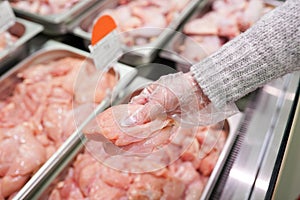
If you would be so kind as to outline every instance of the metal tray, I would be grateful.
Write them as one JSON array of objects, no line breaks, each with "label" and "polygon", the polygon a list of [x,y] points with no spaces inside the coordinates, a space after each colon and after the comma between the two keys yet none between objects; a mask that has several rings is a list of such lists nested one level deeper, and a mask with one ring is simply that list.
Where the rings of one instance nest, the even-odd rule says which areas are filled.
[{"label": "metal tray", "polygon": [[68,29],[68,24],[77,17],[93,5],[95,4],[95,1],[91,0],[83,0],[85,1],[80,1],[69,9],[63,12],[58,14],[44,15],[33,13],[16,8],[12,6],[13,9],[17,16],[33,21],[40,24],[44,25],[45,29],[44,31],[46,34],[55,35],[63,34],[67,33]]},{"label": "metal tray", "polygon": [[[243,113],[239,113],[231,117],[226,120],[224,125],[224,129],[228,131],[226,142],[221,153],[217,162],[207,182],[202,194],[201,199],[208,199],[221,172],[223,166],[230,152],[232,146],[235,140],[237,135],[237,131],[243,118]],[[171,69],[164,66],[158,65],[153,65],[149,64],[149,66],[144,66],[138,69],[138,75],[124,90],[126,94],[115,103],[116,104],[123,103],[127,101],[129,96],[140,86],[151,82],[155,80],[159,77],[168,73],[174,73],[174,69]],[[44,195],[41,197],[47,197],[53,186],[53,181],[56,177],[57,179],[55,182],[63,180],[66,174],[65,174],[68,168],[67,167],[71,165],[71,163],[76,156],[83,148],[83,144],[86,140],[82,133],[78,132],[77,140],[82,140],[82,142],[78,141],[77,146],[75,144],[72,152],[69,152],[68,156],[65,159],[63,164],[59,166],[59,170],[57,170],[50,180],[46,180],[46,178],[44,182],[40,182],[43,184],[39,190],[35,191],[36,193],[30,196],[18,196],[17,200],[18,199],[23,199],[20,197],[30,197],[30,199],[36,199],[41,198],[40,194]],[[87,125],[89,121],[93,119],[96,115],[90,117],[82,127],[82,128]],[[162,68],[164,70],[157,70]]]},{"label": "metal tray", "polygon": [[[239,127],[240,127],[241,123],[244,119],[244,114],[240,112],[240,113],[228,118],[224,124],[224,128],[226,129],[226,123],[229,127],[229,132],[225,144],[216,164],[205,186],[200,199],[203,200],[209,199],[212,192],[221,172],[237,136]],[[139,76],[135,78],[133,82],[126,89],[126,91],[129,95],[137,89],[139,85],[144,85],[149,82],[157,80],[160,76],[165,75],[169,73],[175,73],[176,71],[167,66],[162,65],[153,63],[154,64],[145,65],[138,68],[138,74]]]},{"label": "metal tray", "polygon": [[239,128],[244,116],[241,112],[227,119],[229,126],[229,133],[226,140],[225,144],[216,164],[205,186],[202,194],[200,199],[203,200],[209,199],[211,194],[218,179],[220,175],[224,165],[231,150],[237,135],[238,128]]},{"label": "metal tray", "polygon": [[[141,46],[135,46],[131,47],[125,46],[124,51],[129,53],[123,55],[120,61],[134,66],[151,62],[155,57],[157,55],[157,51],[164,46],[165,43],[168,39],[174,32],[185,18],[198,6],[199,0],[191,0],[185,9],[183,9],[179,16],[171,22],[168,26],[154,41],[147,45]],[[108,1],[110,0],[106,0],[101,3],[97,5],[74,21],[70,26],[72,30],[73,34],[84,39],[85,40],[85,44],[87,47],[90,43],[91,37],[91,33],[88,32],[88,27],[93,24],[93,20],[97,17],[99,13],[108,8],[113,8],[117,6],[118,0]]]},{"label": "metal tray", "polygon": [[0,74],[1,74],[10,67],[15,64],[19,61],[27,56],[29,52],[29,40],[30,40],[43,30],[43,26],[28,21],[23,19],[17,18],[16,22],[9,30],[8,28],[9,33],[18,37],[18,39],[12,46],[1,51],[0,52]]},{"label": "metal tray", "polygon": [[[180,49],[184,42],[189,37],[182,32],[183,28],[184,28],[185,24],[194,19],[198,18],[206,13],[210,11],[212,2],[214,1],[210,0],[203,0],[199,5],[197,9],[189,16],[185,23],[180,26],[177,33],[173,35],[173,36],[168,42],[159,54],[160,57],[163,58],[176,62],[176,68],[180,71],[186,72],[189,71],[189,67],[196,62],[192,60],[189,60],[180,55]],[[278,0],[263,0],[265,4],[266,5],[275,7],[284,3]],[[203,51],[200,46],[199,47],[199,51]]]},{"label": "metal tray", "polygon": [[[1,87],[0,92],[2,94],[1,98],[4,98],[10,94],[18,80],[17,75],[20,72],[28,68],[34,64],[46,62],[52,60],[69,56],[86,59],[89,55],[88,53],[75,48],[52,41],[48,41],[41,50],[37,52],[13,68],[0,78]],[[61,162],[65,162],[64,156],[68,155],[68,151],[73,151],[73,143],[80,140],[78,140],[78,130],[75,130],[74,132],[49,159],[32,177],[22,189],[18,193],[13,199],[24,199],[28,192],[32,190],[36,187],[40,187],[40,180],[49,175],[54,175],[51,171],[59,168],[57,164]],[[114,64],[114,68],[119,74],[119,81],[115,87],[113,93],[118,94],[136,75],[136,69],[119,63]],[[111,98],[106,97],[95,109],[95,111],[103,109],[109,105]],[[91,111],[92,116],[93,111]]]}]

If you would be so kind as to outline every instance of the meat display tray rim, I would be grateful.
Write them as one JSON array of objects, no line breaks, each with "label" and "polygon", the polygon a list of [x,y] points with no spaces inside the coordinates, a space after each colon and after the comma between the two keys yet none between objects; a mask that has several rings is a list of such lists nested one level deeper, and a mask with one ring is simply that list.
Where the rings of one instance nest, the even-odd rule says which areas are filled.
[{"label": "meat display tray rim", "polygon": [[38,34],[44,30],[43,26],[20,18],[16,18],[16,23],[18,23],[24,26],[25,30],[22,36],[19,38],[18,39],[11,48],[7,48],[1,51],[0,54],[0,59],[1,61],[0,68],[5,67],[6,60],[13,60],[18,58],[21,52],[18,51],[21,49],[29,45],[28,42],[31,39]]},{"label": "meat display tray rim", "polygon": [[71,9],[66,9],[66,10],[62,12],[57,14],[43,15],[23,10],[12,6],[13,10],[18,14],[20,14],[30,18],[33,19],[39,20],[41,22],[47,22],[57,24],[64,22],[69,19],[72,15],[77,14],[85,8],[91,5],[94,2],[91,0],[86,0],[84,1],[80,1],[73,6],[72,7]]},{"label": "meat display tray rim", "polygon": [[75,18],[79,16],[85,11],[93,5],[94,1],[92,0],[83,0],[85,1],[80,1],[69,9],[58,14],[44,15],[42,15],[23,10],[12,6],[12,8],[16,14],[17,16],[33,21],[42,25],[45,26],[45,32],[51,35],[55,35],[67,33],[68,31],[68,27],[66,27],[71,21],[75,20]]},{"label": "meat display tray rim", "polygon": [[[133,65],[145,64],[151,62],[154,58],[158,50],[162,48],[167,40],[175,31],[179,26],[189,15],[197,6],[201,0],[191,0],[187,5],[182,11],[177,18],[172,21],[158,37],[151,43],[146,45],[129,47],[130,46],[124,46],[124,50],[126,53],[120,60],[124,62]],[[91,33],[87,32],[81,28],[81,24],[91,16],[96,15],[96,11],[98,14],[102,11],[109,7],[108,6],[112,4],[112,2],[108,0],[104,0],[93,8],[88,11],[84,14],[79,17],[70,24],[70,29],[73,34],[85,40],[85,42],[89,42],[91,38]],[[144,47],[146,48],[141,51],[136,52],[134,51],[140,49]],[[113,1],[115,4],[117,0]]]},{"label": "meat display tray rim", "polygon": [[242,120],[244,116],[241,112],[227,119],[229,126],[229,132],[224,146],[216,164],[207,182],[201,195],[201,200],[209,199],[210,195],[213,190],[219,176],[221,172],[229,154],[236,138],[237,136],[239,126],[240,127]]},{"label": "meat display tray rim", "polygon": [[[82,135],[80,131],[80,127],[83,127],[85,122],[83,122],[70,136],[56,151],[41,167],[22,188],[16,195],[13,199],[28,199],[27,195],[29,195],[32,191],[37,190],[45,183],[42,181],[44,176],[51,176],[56,174],[49,174],[56,171],[55,167],[60,167],[55,165],[55,163],[63,162],[65,156],[68,157],[67,153],[72,153],[74,152],[73,148],[77,148],[73,144],[83,141]],[[48,52],[58,51],[61,53],[61,51],[65,51],[69,53],[69,55],[74,55],[77,57],[86,57],[90,55],[90,54],[86,52],[64,44],[55,41],[49,40],[40,50],[33,54],[3,75],[0,79],[0,83],[15,77],[18,72],[29,67],[29,63],[35,62],[41,63],[48,59],[40,58]],[[124,87],[135,77],[137,73],[136,69],[133,68],[120,63],[116,63],[115,66],[120,74],[120,80],[115,87],[114,93],[120,91]],[[90,113],[86,120],[86,121],[97,112],[104,110],[110,103],[110,99],[106,99],[98,105],[94,112]],[[8,81],[9,82],[5,85],[9,85],[13,82]],[[56,58],[63,57],[60,53],[60,55]],[[37,59],[41,59],[39,61],[33,62]]]}]

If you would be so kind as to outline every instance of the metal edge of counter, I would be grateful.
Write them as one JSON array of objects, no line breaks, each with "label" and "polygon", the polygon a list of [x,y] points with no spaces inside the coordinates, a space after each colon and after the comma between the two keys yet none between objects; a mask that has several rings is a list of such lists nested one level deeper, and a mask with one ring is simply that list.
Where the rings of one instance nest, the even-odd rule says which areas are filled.
[{"label": "metal edge of counter", "polygon": [[[299,139],[295,138],[300,136],[296,134],[296,130],[300,130],[300,100],[299,102],[300,96],[300,82],[299,80],[298,90],[296,94],[297,100],[296,98],[293,104],[293,111],[290,115],[289,123],[286,128],[284,139],[282,140],[275,164],[270,183],[265,199],[282,199],[285,194],[285,198],[292,195],[290,191],[291,188],[295,190],[295,185],[291,185],[288,190],[282,189],[289,184],[285,181],[291,182],[290,178],[298,180],[296,176],[290,177],[291,173],[288,173],[288,170],[292,170],[290,164],[292,161],[294,170],[297,170],[297,165],[294,165],[294,161],[296,164],[300,159],[294,157],[296,152],[292,150],[299,140]],[[298,193],[298,187],[297,190]],[[300,184],[295,184],[298,185]]]},{"label": "metal edge of counter", "polygon": [[42,31],[47,34],[52,35],[57,35],[64,34],[68,32],[69,23],[73,21],[83,13],[93,6],[94,1],[92,0],[84,0],[86,1],[79,2],[71,7],[71,8],[61,13],[57,14],[46,15],[42,15],[35,13],[23,10],[12,6],[13,9],[17,16],[34,22],[42,25],[46,28]]},{"label": "metal edge of counter", "polygon": [[[295,75],[294,76],[291,81],[290,86],[287,90],[283,102],[284,110],[280,114],[276,124],[274,128],[273,138],[267,152],[259,174],[258,174],[256,183],[254,187],[253,194],[253,199],[266,199],[277,198],[281,195],[287,195],[289,193],[289,197],[285,196],[284,200],[285,199],[292,199],[292,195],[295,200],[300,193],[295,194],[295,189],[300,187],[290,186],[286,186],[292,189],[293,187],[294,191],[293,194],[291,192],[280,193],[279,189],[279,184],[283,184],[282,179],[286,179],[288,177],[292,180],[291,176],[300,178],[296,174],[292,175],[294,171],[287,174],[287,168],[286,164],[292,164],[290,163],[285,163],[288,161],[285,159],[291,159],[289,154],[294,154],[295,157],[295,152],[292,152],[292,146],[295,148],[296,127],[296,123],[297,117],[299,121],[300,108],[299,99],[299,93],[300,85],[299,76]],[[265,186],[262,190],[261,186],[264,185],[260,183],[264,183]],[[287,177],[282,177],[284,172],[287,176]],[[298,104],[298,113],[296,113],[297,106]],[[297,161],[295,159],[295,167]],[[269,170],[273,167],[273,170]]]},{"label": "metal edge of counter", "polygon": [[224,185],[220,199],[263,199],[265,196],[268,188],[271,175],[275,162],[275,156],[277,155],[280,144],[291,108],[294,97],[293,94],[297,88],[295,82],[299,81],[299,76],[298,72],[293,74],[290,74],[280,79],[275,80],[263,87],[260,91],[259,97],[256,101],[257,104],[252,117],[248,121],[248,129],[246,131],[245,137],[235,160],[230,171],[227,179]]},{"label": "metal edge of counter", "polygon": [[15,26],[16,25],[24,28],[24,32],[21,36],[13,45],[13,46],[0,52],[0,75],[1,75],[11,67],[16,64],[24,58],[29,55],[29,44],[31,40],[35,38],[38,34],[44,30],[43,26],[33,22],[31,22],[27,20],[19,18],[17,18]]}]

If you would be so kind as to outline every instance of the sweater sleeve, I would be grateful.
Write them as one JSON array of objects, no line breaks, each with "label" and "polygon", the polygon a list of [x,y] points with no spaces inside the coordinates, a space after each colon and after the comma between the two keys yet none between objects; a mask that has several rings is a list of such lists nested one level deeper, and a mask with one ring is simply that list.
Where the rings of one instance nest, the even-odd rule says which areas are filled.
[{"label": "sweater sleeve", "polygon": [[218,107],[222,107],[227,103],[236,101],[250,92],[272,80],[286,74],[300,69],[300,0],[287,0],[287,1],[261,18],[258,22],[245,32],[224,45],[216,52],[199,63],[191,67],[192,74],[199,84],[203,91],[214,104]]}]

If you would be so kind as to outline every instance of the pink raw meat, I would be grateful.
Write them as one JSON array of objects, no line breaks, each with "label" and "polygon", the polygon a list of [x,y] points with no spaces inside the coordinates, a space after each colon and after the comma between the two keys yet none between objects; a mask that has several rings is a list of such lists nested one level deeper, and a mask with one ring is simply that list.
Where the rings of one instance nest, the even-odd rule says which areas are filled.
[{"label": "pink raw meat", "polygon": [[[98,14],[99,16],[106,15],[111,15],[117,23],[124,43],[129,46],[138,45],[144,45],[149,43],[157,37],[163,30],[165,28],[173,21],[186,6],[190,0],[174,0],[170,1],[166,0],[151,0],[147,1],[141,0],[133,0],[129,1],[119,0],[119,4],[115,8],[111,9],[107,9]],[[91,31],[93,27],[89,27],[87,31]]]},{"label": "pink raw meat", "polygon": [[18,191],[28,179],[32,174],[32,172],[36,170],[45,162],[46,158],[46,153],[43,147],[34,136],[32,131],[29,127],[24,125],[20,125],[5,132],[5,133],[0,130],[0,134],[3,135],[0,142],[0,166],[1,170],[0,181],[2,197],[7,197],[14,192]]},{"label": "pink raw meat", "polygon": [[[265,12],[266,8],[262,0],[218,0],[213,2],[212,6],[212,10],[188,22],[183,28],[183,32],[194,39],[199,45],[195,44],[191,39],[187,39],[184,41],[182,46],[177,47],[179,53],[185,58],[193,62],[198,62],[216,51],[226,42],[234,38],[254,24]],[[199,40],[195,38],[204,38]]]},{"label": "pink raw meat", "polygon": [[185,34],[192,35],[200,34],[201,35],[217,35],[218,33],[218,15],[215,13],[211,12],[209,13],[204,15],[203,17],[199,18],[198,18],[187,23],[184,27],[183,31]]},{"label": "pink raw meat", "polygon": [[196,61],[200,61],[211,54],[216,51],[220,48],[222,43],[219,37],[218,36],[210,35],[205,35],[201,36],[191,36],[191,37],[184,40],[184,44],[183,44],[181,52],[181,56],[185,59],[189,60],[191,62]]},{"label": "pink raw meat", "polygon": [[[118,80],[118,76],[116,72],[112,68],[108,71],[106,72],[96,71],[88,72],[86,71],[88,70],[80,71],[81,73],[78,78],[79,79],[81,80],[80,83],[75,86],[75,100],[80,103],[87,102],[92,102],[99,103],[104,99],[108,92],[112,91],[113,88],[116,84]],[[84,82],[84,84],[81,83]]]},{"label": "pink raw meat", "polygon": [[59,199],[70,200],[74,198],[70,194],[79,194],[78,199],[82,199],[86,198],[93,199],[159,199],[176,199],[195,200],[199,199],[207,181],[207,178],[194,168],[191,162],[179,160],[162,169],[153,172],[133,174],[119,171],[108,167],[97,161],[88,152],[84,152],[79,154],[72,166],[68,171],[68,175],[64,179],[64,180],[56,184],[50,195],[50,199]]},{"label": "pink raw meat", "polygon": [[[161,144],[165,143],[169,141],[169,137],[164,137],[165,135],[169,136],[170,132],[172,128],[172,124],[170,120],[166,119],[157,119],[144,124],[139,125],[136,127],[131,127],[127,128],[122,126],[122,121],[130,114],[143,107],[142,105],[129,105],[123,104],[108,109],[97,116],[96,121],[97,122],[95,126],[85,128],[84,132],[88,138],[92,137],[96,137],[100,134],[104,136],[115,144],[121,146],[125,149],[130,150],[139,150],[138,146],[143,147],[143,151],[147,149],[151,151]],[[135,143],[137,146],[130,144]]]},{"label": "pink raw meat", "polygon": [[[201,195],[209,176],[215,165],[219,155],[224,145],[226,137],[226,133],[218,128],[220,125],[209,127],[199,127],[196,131],[197,136],[192,144],[182,156],[176,161],[161,169],[152,172],[142,173],[129,173],[110,168],[109,161],[104,165],[86,151],[78,155],[69,172],[68,176],[61,182],[57,184],[51,193],[51,199],[73,199],[69,194],[78,193],[75,191],[81,191],[80,194],[84,196],[79,199],[87,198],[94,199],[105,199],[105,197],[112,199],[193,199],[198,200]],[[123,160],[119,157],[113,162],[124,162],[123,165],[135,165],[142,168],[150,165],[150,163],[139,162],[135,163]],[[113,130],[107,122],[107,128],[122,134],[118,128]],[[100,117],[109,117],[108,113],[113,113],[110,111]],[[121,167],[119,169],[126,169]],[[180,141],[177,145],[180,145]]]},{"label": "pink raw meat", "polygon": [[15,0],[10,2],[13,8],[14,7],[25,11],[39,14],[44,15],[59,14],[69,9],[73,6],[79,2],[79,0],[33,0],[27,1],[19,0]]},{"label": "pink raw meat", "polygon": [[260,0],[249,0],[249,1],[246,8],[245,9],[240,15],[238,18],[238,23],[241,30],[244,31],[251,27],[264,13],[263,14],[264,8],[264,3]]},{"label": "pink raw meat", "polygon": [[113,69],[102,74],[104,78],[97,87],[95,80],[88,85],[92,87],[95,83],[93,91],[96,93],[95,98],[83,99],[80,102],[76,100],[75,96],[80,95],[84,96],[91,93],[89,90],[82,90],[75,94],[74,85],[76,83],[78,74],[83,69],[89,73],[80,74],[87,80],[91,76],[95,74],[91,70],[93,68],[90,62],[85,63],[84,58],[65,57],[65,58],[50,61],[46,63],[34,64],[17,74],[18,80],[9,94],[1,98],[0,105],[0,186],[1,198],[10,196],[21,188],[33,174],[56,150],[74,131],[79,124],[92,112],[96,102],[100,102],[104,97],[107,91],[113,88],[117,82],[118,78]]},{"label": "pink raw meat", "polygon": [[5,49],[9,46],[9,43],[8,38],[12,44],[13,45],[18,39],[17,37],[11,34],[7,31],[6,31],[2,33],[0,33],[0,52]]},{"label": "pink raw meat", "polygon": [[[170,160],[174,153],[181,147],[187,147],[178,159],[161,168],[159,166],[160,160],[166,157],[152,157],[152,161],[132,160],[122,154],[109,156],[100,162],[86,152],[82,154],[78,155],[73,167],[78,175],[74,175],[85,197],[91,198],[95,195],[102,199],[107,190],[113,191],[120,196],[110,198],[123,199],[199,199],[206,184],[207,180],[215,166],[226,140],[227,134],[222,128],[224,123],[220,123],[209,127],[184,128],[180,127],[175,123],[165,118],[153,119],[149,122],[133,127],[123,129],[122,124],[122,119],[144,106],[130,104],[128,105],[120,105],[112,107],[101,113],[97,117],[84,131],[88,138],[94,139],[98,139],[104,136],[115,144],[119,146],[124,150],[139,153],[148,153],[155,152],[153,146],[149,150],[147,145],[159,146],[165,142],[171,146],[169,154]],[[137,171],[142,169],[148,170],[150,165],[157,166],[157,171],[140,173],[135,174],[133,170],[127,172],[128,166]],[[102,193],[99,189],[96,194],[93,191],[94,185],[99,185],[99,188],[104,188]],[[155,120],[159,120],[158,125],[152,126]],[[109,167],[117,168],[125,172],[122,172]],[[164,130],[171,128],[166,133]],[[56,189],[52,192],[56,194]],[[93,154],[98,152],[92,151]]]}]

